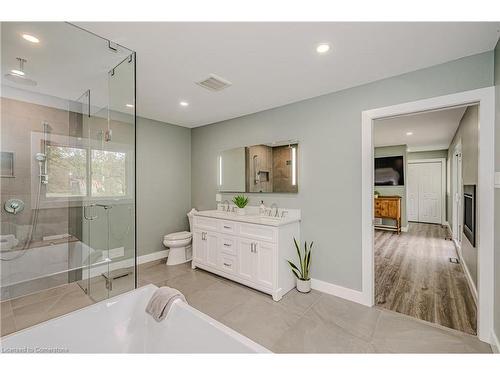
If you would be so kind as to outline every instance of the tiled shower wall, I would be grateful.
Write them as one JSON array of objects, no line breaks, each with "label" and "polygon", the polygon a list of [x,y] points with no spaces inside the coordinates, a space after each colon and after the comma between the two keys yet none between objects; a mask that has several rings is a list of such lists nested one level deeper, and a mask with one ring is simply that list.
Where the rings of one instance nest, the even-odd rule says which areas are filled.
[{"label": "tiled shower wall", "polygon": [[[41,151],[40,147],[32,151],[31,132],[43,132],[42,122],[47,121],[50,125],[52,134],[81,136],[81,123],[80,116],[68,111],[11,99],[1,98],[1,150],[14,153],[14,177],[1,177],[1,234],[15,234],[21,245],[26,238],[31,220],[32,212],[32,202],[37,197],[32,197],[32,184],[36,186],[38,179],[38,172],[33,173],[32,164],[36,164],[34,154]],[[41,240],[43,236],[63,234],[69,233],[68,224],[69,210],[67,206],[57,208],[46,208],[39,211],[38,227],[34,237],[35,241]],[[24,211],[15,215],[7,213],[2,206],[10,198],[18,198],[24,201],[25,205]]]},{"label": "tiled shower wall", "polygon": [[[19,241],[18,248],[22,248],[29,233],[36,196],[32,197],[38,185],[38,165],[34,158],[35,154],[42,151],[40,145],[32,146],[32,132],[43,132],[43,122],[49,122],[51,134],[80,137],[82,132],[81,115],[65,110],[2,97],[0,101],[1,107],[1,150],[14,153],[14,177],[1,177],[0,186],[0,226],[2,235],[13,234]],[[17,279],[28,279],[34,270],[48,275],[51,268],[68,267],[73,253],[72,248],[73,244],[63,244],[53,247],[52,251],[60,250],[47,259],[38,259],[46,249],[51,250],[40,242],[44,236],[67,234],[72,234],[78,237],[81,232],[81,208],[72,208],[64,202],[56,208],[40,208],[37,227],[30,248],[37,247],[37,253],[11,261],[1,261],[2,278],[1,299],[6,299],[68,282],[68,273],[63,273],[26,282],[17,283]],[[11,198],[21,199],[25,204],[24,210],[16,215],[5,212],[4,203]],[[42,186],[41,196],[43,200],[45,186]],[[9,258],[9,253],[3,253],[2,257]],[[65,263],[58,265],[53,262]],[[6,287],[12,283],[16,285]]]}]

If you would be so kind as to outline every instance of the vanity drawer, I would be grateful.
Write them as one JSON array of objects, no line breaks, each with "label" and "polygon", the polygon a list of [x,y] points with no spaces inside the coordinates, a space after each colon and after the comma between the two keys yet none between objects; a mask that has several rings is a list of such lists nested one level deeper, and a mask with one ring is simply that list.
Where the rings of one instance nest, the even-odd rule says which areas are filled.
[{"label": "vanity drawer", "polygon": [[230,233],[232,234],[236,233],[236,229],[237,223],[233,221],[219,220],[218,223],[219,227],[218,230],[222,233]]},{"label": "vanity drawer", "polygon": [[237,264],[236,257],[234,256],[221,253],[219,256],[219,267],[222,271],[227,272],[233,274],[237,274],[236,270]]},{"label": "vanity drawer", "polygon": [[235,238],[228,236],[221,235],[218,240],[219,240],[219,248],[220,252],[231,255],[237,255],[237,241]]},{"label": "vanity drawer", "polygon": [[244,223],[240,223],[239,229],[239,234],[242,236],[253,238],[270,242],[277,242],[277,229],[274,227]]},{"label": "vanity drawer", "polygon": [[210,218],[201,216],[195,216],[194,219],[194,226],[198,228],[205,229],[207,229],[217,231],[217,219]]}]

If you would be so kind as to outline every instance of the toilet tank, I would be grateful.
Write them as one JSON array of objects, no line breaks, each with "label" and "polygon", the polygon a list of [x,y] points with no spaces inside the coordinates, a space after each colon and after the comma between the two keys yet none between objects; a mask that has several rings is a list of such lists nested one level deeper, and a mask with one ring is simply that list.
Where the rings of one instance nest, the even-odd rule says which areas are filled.
[{"label": "toilet tank", "polygon": [[195,212],[196,214],[197,210],[193,208],[190,212],[187,213],[188,218],[189,222],[189,231],[192,232],[193,228],[193,217]]}]

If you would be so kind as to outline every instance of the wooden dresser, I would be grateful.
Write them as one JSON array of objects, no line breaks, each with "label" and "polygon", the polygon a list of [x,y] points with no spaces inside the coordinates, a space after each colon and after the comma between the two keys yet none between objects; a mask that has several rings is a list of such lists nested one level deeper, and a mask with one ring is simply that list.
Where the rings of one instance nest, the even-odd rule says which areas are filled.
[{"label": "wooden dresser", "polygon": [[375,228],[382,229],[391,230],[395,230],[399,235],[401,232],[401,196],[380,196],[374,200],[374,217],[384,219],[391,219],[395,221],[395,226],[381,225],[375,225]]}]

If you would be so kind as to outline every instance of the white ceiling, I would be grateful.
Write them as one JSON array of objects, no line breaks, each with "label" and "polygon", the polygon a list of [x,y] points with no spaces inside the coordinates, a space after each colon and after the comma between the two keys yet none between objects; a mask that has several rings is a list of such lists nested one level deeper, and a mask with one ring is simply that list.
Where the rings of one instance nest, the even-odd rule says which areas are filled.
[{"label": "white ceiling", "polygon": [[[402,116],[379,120],[375,121],[374,130],[374,143],[375,147],[399,145],[407,145],[409,151],[419,151],[448,149],[458,127],[460,121],[467,107],[454,108]],[[414,133],[411,135],[407,135],[408,132]]]},{"label": "white ceiling", "polygon": [[[14,97],[27,100],[29,93],[41,94],[47,99],[51,97],[75,101],[87,90],[91,90],[91,101],[95,107],[114,106],[114,101],[120,102],[133,102],[133,77],[123,63],[116,69],[117,75],[114,80],[120,83],[118,88],[112,81],[108,86],[108,72],[123,61],[132,51],[121,47],[114,51],[108,49],[108,41],[63,22],[1,22],[1,74],[3,95],[14,91],[6,89],[13,88],[17,91]],[[12,69],[18,69],[16,57],[21,57],[27,60],[25,67],[26,77],[35,80],[38,84],[33,87],[13,83],[5,79],[4,75]],[[35,35],[40,39],[40,43],[34,44],[26,41],[20,36],[24,33]],[[126,106],[117,104],[117,108],[126,112]],[[108,90],[113,90],[111,100],[108,100]]]},{"label": "white ceiling", "polygon": [[[239,23],[153,23],[91,22],[78,25],[137,51],[137,109],[140,116],[189,127],[195,127],[256,112],[407,72],[493,49],[498,38],[499,23]],[[210,92],[193,83],[207,77],[211,72],[234,83],[231,87],[221,92]],[[333,49],[321,57],[314,49],[319,42],[329,42]],[[186,108],[178,106],[182,99],[191,104]]]}]

